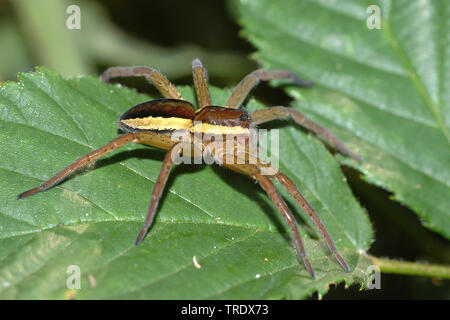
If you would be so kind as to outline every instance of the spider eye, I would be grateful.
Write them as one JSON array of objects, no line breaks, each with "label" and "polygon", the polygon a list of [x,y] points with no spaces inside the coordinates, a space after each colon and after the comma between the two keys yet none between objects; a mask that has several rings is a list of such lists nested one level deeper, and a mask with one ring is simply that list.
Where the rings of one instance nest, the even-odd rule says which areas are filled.
[{"label": "spider eye", "polygon": [[241,115],[240,118],[241,121],[245,121],[248,120],[248,115],[245,113]]}]

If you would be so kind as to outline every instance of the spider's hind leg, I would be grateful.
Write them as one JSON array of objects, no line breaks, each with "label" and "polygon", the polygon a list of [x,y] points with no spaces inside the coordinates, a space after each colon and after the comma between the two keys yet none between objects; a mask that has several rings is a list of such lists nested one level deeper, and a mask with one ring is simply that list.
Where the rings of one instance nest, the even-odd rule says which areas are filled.
[{"label": "spider's hind leg", "polygon": [[118,66],[108,68],[100,77],[103,82],[108,82],[110,79],[118,77],[144,77],[148,82],[153,84],[164,97],[168,98],[184,100],[181,94],[175,87],[166,77],[156,70],[152,68],[140,66],[130,67],[124,67]]},{"label": "spider's hind leg", "polygon": [[298,254],[302,259],[308,272],[314,278],[314,273],[306,254],[300,234],[294,218],[292,214],[270,180],[274,179],[278,181],[294,199],[308,216],[317,228],[332,253],[345,271],[349,272],[350,268],[344,259],[338,251],[330,235],[316,212],[298,190],[294,182],[276,168],[264,162],[248,153],[247,154],[249,163],[243,165],[233,164],[224,164],[231,170],[247,175],[256,179],[277,207],[290,228],[295,242]]},{"label": "spider's hind leg", "polygon": [[318,229],[330,250],[335,257],[338,262],[341,266],[346,272],[350,272],[350,268],[344,259],[337,250],[337,249],[329,233],[316,212],[307,201],[299,191],[295,183],[284,174],[279,172],[272,177],[280,182],[283,186],[295,200],[303,210],[309,217],[314,224]]},{"label": "spider's hind leg", "polygon": [[[292,213],[276,189],[273,183],[269,178],[273,174],[277,174],[279,170],[269,164],[263,163],[258,159],[247,153],[246,155],[248,158],[246,164],[237,164],[240,163],[244,163],[238,160],[243,160],[242,155],[237,155],[237,162],[231,163],[226,162],[227,156],[226,152],[218,152],[223,158],[222,160],[216,156],[214,157],[228,168],[234,171],[248,176],[256,180],[274,203],[281,215],[288,225],[291,231],[292,237],[294,241],[297,253],[302,260],[307,271],[313,279],[315,277],[315,273],[307,255],[299,229],[295,221],[295,219]],[[267,175],[261,174],[261,172],[270,173],[271,175]]]},{"label": "spider's hind leg", "polygon": [[315,278],[315,273],[309,260],[307,256],[305,248],[298,228],[294,217],[292,213],[287,206],[285,202],[277,191],[274,185],[267,176],[256,173],[253,176],[258,182],[263,189],[276,206],[290,228],[293,236],[298,254],[302,260],[307,271],[314,280]]}]

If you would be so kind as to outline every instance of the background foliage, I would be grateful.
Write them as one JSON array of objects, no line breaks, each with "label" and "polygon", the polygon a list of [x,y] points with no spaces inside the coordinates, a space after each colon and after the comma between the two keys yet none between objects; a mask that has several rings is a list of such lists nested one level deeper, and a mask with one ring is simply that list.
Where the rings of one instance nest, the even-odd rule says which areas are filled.
[{"label": "background foliage", "polygon": [[[342,136],[366,159],[363,165],[356,166],[364,175],[366,180],[392,191],[397,200],[413,208],[422,217],[424,225],[450,239],[450,132],[450,100],[448,96],[450,77],[448,35],[443,32],[450,17],[450,11],[443,1],[382,1],[378,3],[382,9],[382,28],[378,30],[366,28],[367,9],[373,1],[342,1],[338,2],[284,1],[282,6],[270,1],[249,2],[241,6],[244,33],[259,50],[254,56],[268,68],[290,69],[316,82],[316,89],[307,91],[303,96],[296,90],[289,91],[310,117]],[[297,12],[302,12],[302,19],[298,19]]]},{"label": "background foliage", "polygon": [[[244,26],[244,34],[260,52],[256,57],[270,67],[286,67],[316,82],[313,90],[289,91],[300,103],[294,105],[334,130],[371,161],[358,168],[368,181],[394,191],[394,196],[412,208],[435,230],[448,235],[446,212],[448,143],[439,148],[440,139],[434,139],[416,128],[423,122],[432,128],[441,126],[427,111],[429,103],[422,95],[434,88],[427,72],[437,43],[424,54],[413,49],[430,47],[420,41],[433,43],[436,30],[448,30],[448,6],[425,8],[407,7],[405,3],[395,8],[387,1],[379,4],[389,8],[389,30],[400,47],[394,47],[391,38],[368,32],[364,22],[364,3],[353,1],[320,1],[313,5],[308,1],[285,2],[284,9],[298,4],[305,17],[283,16],[283,7],[260,2],[264,10],[253,2],[198,1],[195,5],[174,1],[125,3],[118,1],[79,2],[84,16],[82,30],[74,32],[57,26],[65,23],[67,1],[1,1],[0,46],[9,49],[1,51],[0,79],[14,81],[17,71],[29,71],[33,65],[45,65],[68,77],[101,72],[105,66],[141,64],[155,66],[177,83],[190,84],[190,60],[196,56],[202,58],[208,67],[212,83],[221,87],[233,85],[257,65],[244,56],[257,50],[237,36],[240,27],[233,22],[237,18]],[[56,192],[43,194],[41,200],[29,198],[34,210],[27,210],[10,197],[23,190],[23,184],[9,174],[2,175],[2,182],[8,191],[2,204],[3,247],[0,257],[3,275],[11,276],[19,283],[3,292],[3,297],[61,297],[69,293],[48,283],[63,281],[66,275],[61,271],[74,252],[83,252],[84,269],[92,271],[99,284],[98,289],[78,292],[79,297],[103,297],[104,283],[121,288],[134,287],[111,271],[130,266],[128,248],[132,242],[148,200],[152,179],[160,165],[162,153],[131,147],[126,152],[99,163],[97,169],[71,179]],[[109,140],[116,135],[114,118],[133,103],[146,98],[116,87],[110,95],[91,78],[61,82],[56,74],[44,69],[44,75],[23,75],[19,86],[10,85],[3,93],[3,121],[20,123],[20,110],[27,110],[27,102],[41,96],[46,81],[66,89],[68,84],[76,89],[65,98],[81,99],[83,103],[74,103],[52,91],[41,103],[49,118],[42,118],[30,111],[31,128],[48,125],[75,144],[69,151],[57,142],[53,142],[54,151],[61,147],[65,158],[58,158],[38,143],[42,138],[30,136],[19,144],[14,143],[25,130],[16,128],[9,132],[2,130],[2,169],[21,168],[30,175],[42,180],[84,152]],[[448,241],[424,228],[414,212],[390,200],[391,195],[366,183],[355,170],[344,165],[343,170],[356,198],[368,212],[375,227],[375,241],[368,252],[373,255],[448,264],[450,255]],[[239,208],[250,206],[245,210],[230,210],[224,217],[268,233],[285,253],[270,268],[282,268],[295,260],[286,238],[276,236],[281,229],[268,209],[261,209],[261,201],[270,206],[263,196],[231,191],[232,186],[241,185],[218,169],[176,169],[171,188],[179,196],[192,194],[192,184],[205,178],[212,184],[244,199]],[[244,279],[235,277],[239,290],[224,291],[219,285],[205,297],[302,297],[318,289],[322,296],[328,289],[328,283],[343,279],[351,282],[355,274],[345,278],[331,259],[325,260],[326,251],[316,246],[317,240],[310,240],[310,251],[321,259],[320,268],[337,270],[330,277],[310,286],[308,279],[277,276],[268,286],[265,278],[243,284]],[[358,292],[359,285],[346,291],[342,284],[323,297],[449,297],[446,282],[420,278],[383,275],[382,291]],[[170,246],[186,236],[198,245],[205,231],[211,238],[210,226],[218,238],[237,229],[226,230],[222,224],[190,229],[167,222],[185,219],[206,219],[193,208],[190,214],[175,209],[182,204],[175,194],[168,192],[158,219],[162,233],[155,225],[155,237],[161,237],[161,246]],[[306,151],[318,152],[325,162],[312,170],[317,174],[313,179],[305,160],[293,165],[298,185],[319,189],[331,178],[324,174],[330,167],[337,182],[341,176],[320,142],[296,128],[283,127],[283,123],[276,123],[291,138],[301,139],[302,144],[292,159],[306,159]],[[130,202],[125,186],[116,197],[100,193],[94,181],[103,175],[113,194],[118,182],[107,179],[111,174],[122,181],[137,181],[133,176],[123,172],[123,164],[141,169],[142,194],[134,194]],[[254,92],[258,99],[269,105],[289,104],[290,99],[282,90],[263,85]],[[102,130],[92,126],[105,110],[90,100],[99,91],[105,92],[101,102],[116,108],[110,112]],[[371,239],[370,227],[364,219],[358,228],[359,241],[343,246],[366,250]],[[135,254],[140,270],[151,271],[153,252],[141,247]],[[161,269],[178,264],[191,267],[192,255],[163,258],[156,267]],[[419,111],[418,121],[397,121],[387,110],[388,105],[400,108],[396,116]],[[176,277],[169,277],[158,286],[168,289],[167,298],[176,295]],[[238,261],[247,248],[257,245],[247,241],[231,250],[230,256]],[[122,82],[154,95],[141,80]],[[136,290],[122,297],[151,297],[148,290]],[[446,80],[447,59],[433,69]],[[408,33],[421,31],[418,43],[408,43]],[[79,108],[73,120],[58,107],[67,103],[66,111]],[[97,257],[103,257],[107,266],[100,271],[94,267]],[[437,102],[438,114],[446,121],[445,103]],[[34,162],[42,150],[47,156],[47,163]],[[18,161],[13,155],[31,151],[29,158]],[[90,208],[89,200],[98,201],[108,208]],[[391,155],[399,150],[406,161],[402,162]],[[355,167],[355,163],[338,156],[341,163]],[[255,212],[250,215],[236,216],[236,211]],[[214,89],[218,102],[225,92]],[[436,181],[442,181],[443,189],[433,189]],[[301,30],[293,40],[291,35],[296,26]],[[445,46],[439,46],[438,54],[446,55]],[[78,130],[73,123],[86,124],[86,128]],[[314,237],[313,229],[307,227],[304,233]],[[362,210],[353,204],[355,212],[364,217]],[[90,286],[89,277],[85,275],[83,285]],[[140,282],[139,271],[131,281]],[[124,221],[114,221],[109,212]],[[90,243],[83,250],[76,245]],[[434,157],[437,149],[443,157]],[[419,20],[421,28],[411,22]],[[296,53],[311,52],[308,56]],[[70,226],[56,226],[61,222]]]}]

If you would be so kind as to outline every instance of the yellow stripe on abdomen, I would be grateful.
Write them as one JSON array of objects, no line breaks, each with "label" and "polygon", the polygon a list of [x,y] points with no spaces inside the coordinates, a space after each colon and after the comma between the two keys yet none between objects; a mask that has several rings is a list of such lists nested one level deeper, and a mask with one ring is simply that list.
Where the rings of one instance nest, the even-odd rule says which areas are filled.
[{"label": "yellow stripe on abdomen", "polygon": [[193,120],[187,119],[175,117],[171,117],[167,118],[163,117],[154,117],[151,116],[143,118],[138,118],[122,120],[124,124],[132,128],[143,130],[153,130],[157,131],[176,130],[185,129],[186,131],[190,126]]},{"label": "yellow stripe on abdomen", "polygon": [[234,135],[244,134],[248,135],[250,132],[248,128],[246,128],[238,126],[228,126],[214,125],[206,123],[199,123],[191,127],[190,131],[193,133],[214,134],[236,134]]}]

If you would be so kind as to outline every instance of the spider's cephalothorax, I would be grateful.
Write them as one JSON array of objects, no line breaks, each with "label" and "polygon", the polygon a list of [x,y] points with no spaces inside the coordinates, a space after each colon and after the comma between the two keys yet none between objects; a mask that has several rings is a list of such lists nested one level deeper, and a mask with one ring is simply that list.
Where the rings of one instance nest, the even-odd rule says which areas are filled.
[{"label": "spider's cephalothorax", "polygon": [[[118,120],[118,127],[125,133],[109,143],[81,157],[38,187],[29,190],[19,195],[18,199],[23,198],[48,189],[58,184],[75,171],[88,165],[106,154],[131,142],[140,143],[168,150],[158,177],[153,189],[150,203],[143,227],[136,240],[136,245],[142,241],[152,224],[159,201],[175,158],[183,151],[179,146],[187,142],[173,139],[172,134],[181,130],[190,135],[200,134],[204,137],[213,136],[225,137],[230,136],[248,136],[257,125],[268,121],[290,117],[298,124],[320,136],[332,147],[344,154],[358,161],[363,161],[358,155],[352,152],[337,138],[329,131],[308,119],[304,114],[295,109],[279,106],[258,110],[251,113],[238,109],[252,89],[261,81],[283,78],[291,79],[298,86],[308,86],[312,84],[302,80],[292,73],[284,70],[269,70],[259,69],[246,76],[235,88],[223,107],[213,106],[209,91],[206,71],[199,59],[194,59],[192,64],[194,83],[199,107],[197,111],[192,104],[184,100],[179,92],[162,74],[151,68],[145,67],[113,67],[106,70],[100,78],[105,82],[112,78],[120,77],[143,76],[159,90],[164,98],[143,103],[133,107],[124,113]],[[278,209],[291,230],[297,251],[310,275],[315,278],[314,271],[307,257],[301,236],[291,212],[277,191],[271,179],[278,181],[284,187],[316,225],[330,250],[344,270],[348,272],[350,268],[337,250],[331,237],[315,211],[301,194],[292,180],[278,170],[249,152],[245,143],[243,150],[232,149],[234,162],[224,162],[222,158],[230,155],[230,149],[216,145],[212,157],[231,170],[247,175],[256,180],[266,192]],[[212,141],[206,139],[201,141],[201,148],[205,149]],[[270,167],[270,174],[264,173],[268,167]]]}]

